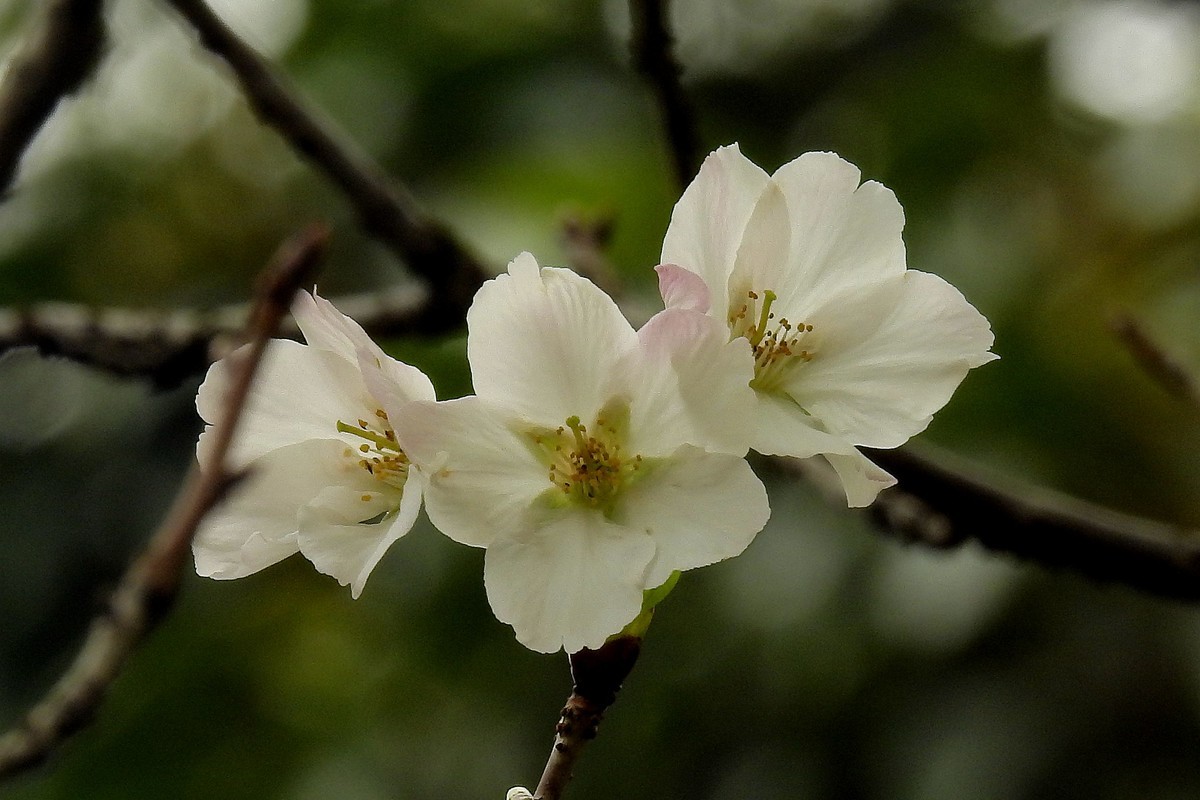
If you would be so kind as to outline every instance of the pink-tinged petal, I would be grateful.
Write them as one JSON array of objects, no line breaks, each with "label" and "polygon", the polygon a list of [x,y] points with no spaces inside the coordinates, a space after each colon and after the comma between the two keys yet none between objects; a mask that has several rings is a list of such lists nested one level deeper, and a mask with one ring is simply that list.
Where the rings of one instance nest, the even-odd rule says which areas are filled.
[{"label": "pink-tinged petal", "polygon": [[229,497],[206,516],[193,542],[193,549],[198,575],[220,579],[239,578],[259,570],[297,552],[298,511],[338,477],[342,469],[340,455],[346,446],[335,440],[317,440],[292,445],[271,451],[252,463],[250,474],[231,491]]},{"label": "pink-tinged petal", "polygon": [[718,148],[706,158],[698,173],[675,206],[664,240],[661,262],[683,265],[697,273],[712,292],[712,305],[723,313],[728,304],[728,279],[733,270],[736,254],[752,211],[769,179],[766,173],[741,154],[737,144]]},{"label": "pink-tinged petal", "polygon": [[426,489],[426,512],[437,529],[454,540],[474,547],[488,547],[496,538],[519,528],[524,511],[545,491],[554,487],[547,476],[547,469],[532,455],[531,442],[523,440],[513,427],[518,424],[509,411],[473,396],[445,402],[415,402],[407,406],[403,416],[393,421],[398,438],[413,465],[424,472],[428,482]]},{"label": "pink-tinged petal", "polygon": [[[311,439],[338,437],[336,426],[338,419],[350,423],[370,408],[370,402],[357,365],[331,352],[312,348],[286,340],[274,340],[269,345],[250,393],[229,457],[229,465],[239,468],[275,449]],[[213,424],[224,411],[224,404],[230,383],[230,361],[244,351],[240,350],[211,366],[197,394],[196,405],[202,418]],[[208,437],[202,437],[197,452],[202,467],[208,464]]]},{"label": "pink-tinged petal", "polygon": [[640,612],[645,572],[656,548],[650,537],[609,522],[597,511],[565,510],[541,520],[533,520],[533,529],[498,539],[488,548],[485,559],[485,584],[490,604],[498,619],[513,626],[518,641],[536,651],[550,653],[564,648],[568,653],[601,646],[607,637],[618,632]]},{"label": "pink-tinged petal", "polygon": [[421,504],[421,480],[413,470],[406,483],[397,513],[375,524],[361,524],[366,520],[391,511],[396,498],[395,491],[375,491],[373,487],[334,486],[325,488],[300,514],[298,544],[301,552],[319,571],[335,578],[343,585],[350,585],[353,598],[358,599],[369,575],[391,545],[411,529]]},{"label": "pink-tinged petal", "polygon": [[903,210],[891,190],[872,180],[860,185],[860,170],[832,153],[807,153],[780,168],[772,178],[786,197],[790,221],[791,242],[788,256],[779,263],[762,265],[762,288],[771,288],[779,295],[779,310],[794,320],[801,318],[833,296],[858,286],[896,277],[905,270],[905,250],[901,235],[904,224]]},{"label": "pink-tinged petal", "polygon": [[560,426],[569,415],[591,418],[608,399],[604,390],[622,356],[637,345],[637,336],[612,299],[589,281],[565,269],[545,268],[538,271],[532,257],[524,254],[510,265],[510,273],[484,283],[467,314],[469,359],[475,391],[481,397],[502,402],[534,423]]},{"label": "pink-tinged petal", "polygon": [[660,294],[667,309],[676,308],[704,313],[709,310],[711,303],[711,292],[699,275],[683,267],[673,264],[661,264],[654,268],[658,276]]},{"label": "pink-tinged petal", "polygon": [[849,507],[858,508],[870,505],[880,491],[896,484],[896,479],[884,470],[873,463],[858,451],[854,450],[850,455],[833,454],[824,456],[834,468],[845,490]]},{"label": "pink-tinged petal", "polygon": [[780,395],[756,392],[757,404],[754,414],[756,425],[750,448],[764,455],[779,455],[804,458],[819,454],[832,453],[853,453],[853,444],[820,428],[820,421],[807,414],[791,399]]},{"label": "pink-tinged petal", "polygon": [[632,398],[629,440],[631,446],[644,455],[666,455],[685,442],[740,456],[745,454],[755,425],[753,413],[756,401],[749,382],[753,375],[753,357],[744,338],[729,342],[726,325],[703,313],[670,307],[649,320],[638,332],[642,348],[621,372],[628,394]]},{"label": "pink-tinged petal", "polygon": [[766,524],[770,511],[765,488],[744,459],[731,455],[708,453],[695,447],[683,446],[672,456],[654,466],[645,477],[628,487],[621,499],[613,521],[649,536],[655,543],[656,553],[645,581],[645,588],[652,588],[666,581],[672,572],[704,566],[739,555]]},{"label": "pink-tinged petal", "polygon": [[783,388],[828,431],[857,445],[885,448],[896,447],[926,427],[933,413],[943,406],[970,369],[997,358],[988,351],[994,340],[987,320],[965,300],[959,291],[937,276],[910,270],[886,282],[858,288],[834,300],[813,317],[812,360],[797,366]]}]

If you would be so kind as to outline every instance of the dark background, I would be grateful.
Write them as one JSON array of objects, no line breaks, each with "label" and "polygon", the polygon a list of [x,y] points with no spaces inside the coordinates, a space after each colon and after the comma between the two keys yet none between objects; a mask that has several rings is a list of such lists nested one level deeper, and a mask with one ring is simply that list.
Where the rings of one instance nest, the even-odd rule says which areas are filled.
[{"label": "dark background", "polygon": [[[923,438],[1005,475],[1185,526],[1200,527],[1200,409],[1170,397],[1139,368],[1109,328],[1113,315],[1128,312],[1196,374],[1200,367],[1200,16],[1190,2],[696,0],[674,4],[679,50],[705,149],[733,141],[768,171],[808,149],[833,149],[894,190],[906,209],[909,266],[947,277],[992,321],[1001,360],[972,373]],[[687,575],[656,617],[640,661],[567,794],[574,800],[624,797],[921,800],[1113,799],[1183,800],[1200,795],[1200,619],[1195,609],[965,548],[947,555],[899,544],[791,477],[769,473],[773,520],[741,558]],[[79,798],[502,798],[508,786],[537,782],[569,684],[565,657],[529,653],[489,613],[481,579],[482,553],[440,538],[423,520],[376,568],[360,601],[297,558],[236,583],[187,577],[178,606],[117,681],[96,722],[42,768],[0,789],[6,798]],[[299,89],[497,269],[523,248],[550,264],[563,263],[562,220],[615,215],[609,254],[635,306],[656,303],[652,271],[676,192],[651,95],[628,65],[624,4],[553,0],[223,0],[213,6],[287,71]],[[114,0],[111,50],[89,89],[60,108],[28,154],[13,194],[0,208],[0,305],[63,301],[148,308],[203,308],[240,300],[278,242],[311,218],[330,220],[336,236],[319,288],[330,297],[412,280],[384,249],[363,236],[343,198],[256,121],[229,79],[157,2]],[[9,360],[0,376],[0,720],[14,722],[63,669],[99,600],[161,516],[193,454],[195,379],[168,393],[69,366]],[[388,350],[430,372],[443,399],[469,392],[462,336],[391,341]],[[11,54],[36,4],[0,1],[0,54]]]}]

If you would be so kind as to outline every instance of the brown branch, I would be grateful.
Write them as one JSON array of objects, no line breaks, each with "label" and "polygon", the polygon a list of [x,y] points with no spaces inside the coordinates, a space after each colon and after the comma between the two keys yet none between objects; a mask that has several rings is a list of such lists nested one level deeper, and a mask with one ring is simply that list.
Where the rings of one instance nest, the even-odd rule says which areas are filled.
[{"label": "brown branch", "polygon": [[489,272],[444,225],[424,214],[405,190],[393,182],[365,154],[355,151],[310,109],[303,104],[272,65],[228,28],[202,0],[165,0],[196,30],[204,47],[228,64],[260,119],[275,130],[338,186],[355,208],[366,231],[386,245],[415,272],[427,280],[432,288],[430,304],[423,310],[422,328],[431,332],[459,326],[474,294]]},{"label": "brown branch", "polygon": [[1185,400],[1200,408],[1200,381],[1179,363],[1157,342],[1152,338],[1141,323],[1131,315],[1121,313],[1110,322],[1112,330],[1144,372],[1172,396]]},{"label": "brown branch", "polygon": [[[70,668],[14,729],[0,737],[0,777],[12,776],[44,760],[61,741],[90,722],[110,685],[115,681],[132,651],[162,619],[178,592],[181,571],[193,536],[207,512],[220,500],[235,478],[222,466],[204,473],[193,467],[162,524],[126,571],[102,612],[93,620],[81,648]],[[239,359],[220,424],[214,428],[214,463],[222,465],[243,409],[256,370],[268,342],[290,306],[294,293],[315,269],[329,235],[325,226],[315,226],[284,246],[260,278],[257,297],[247,328],[250,347]]]},{"label": "brown branch", "polygon": [[[74,304],[48,303],[21,310],[0,310],[0,353],[19,346],[34,346],[47,355],[60,355],[119,375],[148,377],[159,387],[173,387],[189,377],[203,372],[207,366],[230,349],[229,344],[238,338],[248,309],[243,303],[204,311],[106,308],[98,309]],[[391,337],[427,332],[429,292],[414,284],[389,290],[342,297],[335,300],[337,307],[356,319],[374,337]],[[279,334],[293,339],[300,334],[293,321],[281,324]]]},{"label": "brown branch", "polygon": [[698,138],[694,113],[680,82],[681,68],[673,55],[673,38],[668,29],[667,21],[669,0],[630,0],[631,28],[631,49],[634,65],[651,84],[660,110],[676,178],[680,188],[686,187],[698,171],[700,163]]},{"label": "brown branch", "polygon": [[1098,580],[1123,584],[1156,595],[1193,602],[1200,601],[1200,532],[1116,511],[1040,487],[995,479],[943,453],[933,456],[910,445],[900,449],[869,451],[869,457],[898,478],[898,486],[884,491],[872,509],[878,523],[903,538],[937,548],[954,548],[972,539],[991,550],[1012,555],[1050,567],[1067,568]]},{"label": "brown branch", "polygon": [[99,60],[104,40],[104,27],[102,17],[102,0],[54,0],[44,5],[41,24],[11,64],[0,87],[0,194],[7,192],[16,174],[22,155],[61,99],[79,87]]},{"label": "brown branch", "polygon": [[585,745],[596,736],[598,727],[605,712],[615,701],[618,692],[640,653],[641,638],[626,635],[612,639],[596,650],[584,649],[570,656],[573,690],[561,712],[560,720],[557,724],[555,742],[534,796],[535,800],[559,800],[572,777],[574,767]]}]

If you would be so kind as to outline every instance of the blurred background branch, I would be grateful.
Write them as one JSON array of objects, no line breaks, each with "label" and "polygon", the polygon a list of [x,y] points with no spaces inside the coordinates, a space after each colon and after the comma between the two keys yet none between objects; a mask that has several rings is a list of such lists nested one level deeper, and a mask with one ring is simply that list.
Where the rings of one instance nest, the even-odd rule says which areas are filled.
[{"label": "blurred background branch", "polygon": [[701,153],[695,113],[680,81],[682,70],[673,50],[674,41],[669,28],[670,0],[629,0],[632,29],[630,47],[635,68],[642,73],[653,89],[677,183],[680,189],[686,186],[696,174],[700,165]]},{"label": "blurred background branch", "polygon": [[77,89],[91,72],[100,57],[104,44],[103,0],[50,0],[41,7],[34,29],[8,69],[0,86],[0,195],[6,194],[16,174],[23,153],[61,99]]},{"label": "blurred background branch", "polygon": [[238,358],[220,422],[214,426],[212,460],[216,466],[206,473],[193,465],[164,521],[130,565],[90,626],[76,657],[44,698],[33,707],[13,730],[0,737],[0,780],[42,762],[65,739],[91,721],[111,684],[115,681],[136,647],[160,622],[174,602],[193,537],[204,518],[238,478],[223,466],[262,356],[299,287],[311,281],[330,234],[324,226],[314,226],[282,246],[271,264],[260,275],[256,299],[245,327],[245,337],[250,346]]},{"label": "blurred background branch", "polygon": [[1171,355],[1165,347],[1151,336],[1142,323],[1129,313],[1116,315],[1111,322],[1112,329],[1139,367],[1172,396],[1190,403],[1195,409],[1200,410],[1200,380]]},{"label": "blurred background branch", "polygon": [[1153,595],[1191,602],[1200,601],[1200,532],[1119,512],[1034,485],[983,474],[952,454],[914,444],[893,450],[871,450],[868,456],[898,478],[898,486],[884,492],[871,510],[875,520],[901,538],[935,548],[954,548],[972,540],[995,552],[1014,556],[1051,568],[1066,568],[1097,580],[1119,583]]},{"label": "blurred background branch", "polygon": [[223,22],[203,0],[165,0],[196,30],[204,47],[227,64],[261,120],[282,135],[296,152],[305,156],[339,188],[356,210],[366,231],[389,247],[413,271],[427,281],[431,289],[420,326],[429,333],[459,326],[472,297],[489,272],[445,226],[424,214],[404,188],[386,176],[382,169],[345,137],[334,132],[330,123],[300,99],[278,71]]}]

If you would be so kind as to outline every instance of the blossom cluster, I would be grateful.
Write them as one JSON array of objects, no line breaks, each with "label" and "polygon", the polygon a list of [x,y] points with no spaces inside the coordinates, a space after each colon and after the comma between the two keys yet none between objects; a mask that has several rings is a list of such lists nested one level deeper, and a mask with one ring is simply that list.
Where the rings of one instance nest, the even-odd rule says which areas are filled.
[{"label": "blossom cluster", "polygon": [[[748,450],[803,458],[822,455],[838,473],[851,506],[864,506],[895,479],[865,458],[858,447],[892,448],[922,431],[970,369],[994,358],[989,324],[952,286],[934,275],[905,269],[902,208],[890,191],[831,153],[807,153],[768,176],[731,145],[712,152],[674,209],[657,269],[664,309],[635,331],[610,296],[567,269],[542,267],[526,252],[480,289],[467,315],[467,353],[475,395],[441,402],[423,373],[388,356],[358,325],[316,294],[299,294],[292,311],[307,343],[272,342],[247,405],[244,429],[228,457],[228,466],[250,474],[203,524],[193,546],[198,574],[215,578],[240,578],[298,552],[357,595],[390,545],[411,528],[423,503],[432,525],[454,541],[485,549],[484,579],[490,605],[524,645],[543,652],[595,648],[633,622],[677,573],[739,555],[770,516],[766,491],[744,458]],[[213,423],[230,380],[227,360],[213,365],[196,397],[200,416]],[[202,468],[215,468],[205,432],[197,447]]]}]

